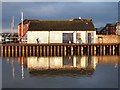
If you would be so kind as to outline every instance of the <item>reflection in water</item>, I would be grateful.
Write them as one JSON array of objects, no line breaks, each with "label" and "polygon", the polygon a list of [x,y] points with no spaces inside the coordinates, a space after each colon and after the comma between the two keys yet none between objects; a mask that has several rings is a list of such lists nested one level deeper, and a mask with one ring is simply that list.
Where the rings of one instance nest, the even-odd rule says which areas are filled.
[{"label": "reflection in water", "polygon": [[[22,65],[21,66],[21,76],[23,80],[24,78],[24,68],[27,68],[30,74],[30,75],[34,76],[51,75],[82,75],[80,74],[85,75],[92,75],[94,71],[96,68],[97,64],[114,64],[116,69],[118,65],[118,60],[119,58],[115,56],[97,56],[99,57],[95,56],[67,56],[65,57],[18,57],[17,59],[18,64]],[[15,75],[15,71],[14,58],[12,58],[11,60],[12,70],[12,74],[14,80]],[[7,60],[8,64],[10,61],[10,60],[8,57]]]},{"label": "reflection in water", "polygon": [[2,82],[3,88],[44,88],[46,87],[51,88],[55,87],[56,88],[77,88],[75,87],[82,88],[118,88],[118,60],[120,60],[120,57],[118,56],[74,56],[68,56],[64,57],[16,57],[10,57],[2,58],[2,79],[3,81]]},{"label": "reflection in water", "polygon": [[[95,67],[92,61],[91,62],[91,57],[84,57],[78,56],[80,57],[73,56],[70,56],[66,57],[28,57],[27,60],[27,64],[30,74],[34,75],[32,74],[34,73],[38,75],[39,73],[40,75],[43,74],[53,75],[53,74],[55,75],[59,73],[59,75],[64,75],[62,74],[67,75],[74,74],[74,75],[78,74],[76,75],[81,74],[92,74],[95,68]],[[88,61],[88,59],[91,63],[90,65]]]},{"label": "reflection in water", "polygon": [[53,69],[58,69],[67,68],[69,69],[74,67],[75,68],[87,68],[89,66],[94,68],[95,70],[97,60],[95,60],[95,57],[90,57],[92,56],[88,57],[84,56],[83,57],[79,56],[80,57],[76,56],[78,57],[74,56],[70,56],[66,57],[27,57],[27,66],[29,67],[26,67],[30,69],[29,70],[35,69],[38,70]]},{"label": "reflection in water", "polygon": [[12,74],[14,80],[15,75],[15,71],[14,64],[14,59],[13,57],[11,61],[12,67],[12,72],[13,76]]},{"label": "reflection in water", "polygon": [[22,79],[24,79],[24,71],[23,62],[23,58],[22,61],[22,66],[21,64],[22,72]]}]

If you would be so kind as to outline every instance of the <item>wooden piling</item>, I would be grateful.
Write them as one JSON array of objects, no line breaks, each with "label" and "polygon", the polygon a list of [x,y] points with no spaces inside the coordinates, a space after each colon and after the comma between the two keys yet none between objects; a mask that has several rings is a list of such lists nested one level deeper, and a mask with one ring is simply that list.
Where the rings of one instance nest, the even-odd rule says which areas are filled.
[{"label": "wooden piling", "polygon": [[81,56],[83,56],[83,50],[84,46],[82,44],[81,49]]},{"label": "wooden piling", "polygon": [[26,56],[28,56],[28,46],[26,46],[26,51],[25,49],[26,52]]},{"label": "wooden piling", "polygon": [[120,45],[118,45],[118,54],[120,57]]},{"label": "wooden piling", "polygon": [[103,50],[102,46],[103,47],[101,44],[100,49],[100,55],[102,55],[102,50],[103,52],[102,48]]},{"label": "wooden piling", "polygon": [[49,46],[47,46],[46,50],[47,52],[47,56],[49,56]]},{"label": "wooden piling", "polygon": [[[31,56],[57,56],[76,55],[83,55],[83,51],[84,53],[84,55],[105,55],[105,54],[112,55],[120,55],[120,44],[37,44],[39,45],[33,44],[26,44],[28,45],[22,44],[15,44],[17,45],[11,44],[5,44],[1,45],[1,50],[2,48],[1,52],[2,56],[8,57],[7,56],[11,57],[10,56],[14,57],[15,55],[17,58],[18,54],[20,56],[28,56],[28,54]],[[96,53],[97,51],[97,54]]]},{"label": "wooden piling", "polygon": [[58,45],[57,48],[57,56],[60,56],[60,49]]},{"label": "wooden piling", "polygon": [[63,53],[63,44],[61,47],[61,56],[65,55]]},{"label": "wooden piling", "polygon": [[[3,49],[2,51],[3,53],[3,56],[4,54],[6,58],[8,52],[7,47],[9,46],[3,46],[5,47],[1,49]],[[4,51],[3,50],[5,50],[5,55],[4,52]]]},{"label": "wooden piling", "polygon": [[54,56],[56,56],[56,46],[54,44],[53,48],[54,46]]},{"label": "wooden piling", "polygon": [[32,50],[31,46],[29,46],[30,50],[29,49],[30,53],[29,51],[31,57],[32,54],[31,52],[32,52],[31,48]]},{"label": "wooden piling", "polygon": [[63,50],[64,48],[63,53],[65,57],[66,55],[66,46],[63,46]]},{"label": "wooden piling", "polygon": [[94,55],[96,55],[96,44],[94,47]]},{"label": "wooden piling", "polygon": [[77,52],[78,50],[78,55],[80,55],[80,46],[78,44],[78,49]]},{"label": "wooden piling", "polygon": [[52,56],[52,46],[50,46],[50,56]]},{"label": "wooden piling", "polygon": [[71,50],[70,53],[71,51],[71,56],[73,56],[73,46],[71,46]]}]

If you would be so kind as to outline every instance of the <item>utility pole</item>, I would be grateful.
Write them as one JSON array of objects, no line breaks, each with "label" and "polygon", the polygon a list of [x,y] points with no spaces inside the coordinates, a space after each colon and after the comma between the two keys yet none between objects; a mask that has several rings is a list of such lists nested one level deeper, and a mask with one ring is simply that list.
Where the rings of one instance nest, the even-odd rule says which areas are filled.
[{"label": "utility pole", "polygon": [[[22,36],[21,37],[23,37],[23,29],[24,31],[23,27],[24,29],[23,24],[23,12],[21,12],[21,32],[20,32]],[[21,39],[22,39],[23,38],[21,38]]]},{"label": "utility pole", "polygon": [[11,34],[9,38],[11,43],[11,40],[13,40],[14,34],[14,15],[12,18],[11,29]]},{"label": "utility pole", "polygon": [[14,15],[12,18],[11,29],[11,33],[13,37],[14,34]]}]

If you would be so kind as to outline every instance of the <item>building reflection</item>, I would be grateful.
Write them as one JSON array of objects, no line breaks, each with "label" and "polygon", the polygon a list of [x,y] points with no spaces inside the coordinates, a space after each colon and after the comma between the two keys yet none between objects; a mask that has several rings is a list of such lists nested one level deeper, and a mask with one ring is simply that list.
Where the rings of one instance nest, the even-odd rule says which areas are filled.
[{"label": "building reflection", "polygon": [[98,62],[96,58],[95,57],[87,56],[89,57],[84,56],[80,57],[82,56],[68,56],[64,57],[27,57],[27,65],[26,65],[30,73],[30,74],[37,73],[37,75],[42,73],[45,74],[58,74],[59,72],[59,75],[68,74],[66,75],[70,74],[68,75],[72,74],[70,75],[75,74],[73,75],[78,74],[93,74],[94,71],[96,67],[96,65]]},{"label": "building reflection", "polygon": [[70,68],[87,68],[88,66],[94,68],[95,70],[96,66],[96,65],[98,61],[94,59],[96,58],[89,56],[90,57],[82,56],[84,57],[79,56],[75,57],[77,56],[68,56],[66,57],[27,57],[27,65],[25,65],[29,67],[26,67],[30,70],[34,69],[38,70],[36,69],[40,70],[43,69],[41,70],[45,69],[43,70],[48,69],[55,69]]},{"label": "building reflection", "polygon": [[[37,75],[32,73],[37,71],[37,74],[43,73],[44,74],[48,74],[49,72],[53,74],[56,72],[57,74],[61,75],[61,73],[68,73],[72,75],[73,74],[77,74],[75,73],[81,74],[82,71],[80,70],[86,70],[84,74],[90,74],[90,75],[94,73],[94,70],[96,70],[96,66],[99,64],[114,64],[116,69],[118,67],[118,63],[119,57],[117,56],[68,56],[64,57],[19,57],[17,58],[18,62],[21,66],[21,78],[24,79],[24,69],[27,68],[27,69],[30,73],[31,74],[35,76],[35,75]],[[16,58],[12,58],[8,60],[7,61],[7,62],[11,61],[12,69],[12,75],[14,79],[15,76],[15,66],[14,59]],[[44,71],[46,72],[43,72]]]}]

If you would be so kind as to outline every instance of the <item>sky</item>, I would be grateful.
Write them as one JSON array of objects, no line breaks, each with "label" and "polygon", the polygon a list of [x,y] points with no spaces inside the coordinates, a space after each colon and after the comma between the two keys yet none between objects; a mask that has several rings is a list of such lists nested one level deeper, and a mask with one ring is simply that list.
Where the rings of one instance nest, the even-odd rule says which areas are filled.
[{"label": "sky", "polygon": [[118,2],[120,0],[0,0],[3,2],[17,2],[15,1],[20,2]]},{"label": "sky", "polygon": [[72,18],[76,18],[80,17],[85,18],[92,18],[93,20],[93,22],[96,28],[103,27],[108,23],[116,23],[114,22],[118,21],[118,2],[81,2],[83,1],[79,2],[12,2],[13,0],[10,2],[6,2],[9,0],[4,0],[2,3],[2,32],[11,32],[11,28],[12,16],[14,16],[15,20],[15,32],[17,32],[17,26],[21,21],[21,12],[25,13],[24,14],[24,19],[30,19],[47,20],[68,20]]}]

